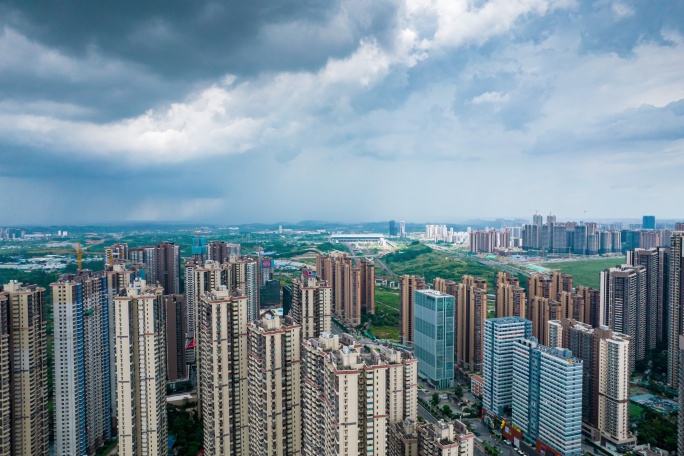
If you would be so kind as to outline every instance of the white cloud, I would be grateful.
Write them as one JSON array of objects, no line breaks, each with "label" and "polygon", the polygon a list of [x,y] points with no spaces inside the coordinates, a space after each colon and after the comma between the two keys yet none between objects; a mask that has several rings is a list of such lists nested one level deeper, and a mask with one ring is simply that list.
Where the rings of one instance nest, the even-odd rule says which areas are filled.
[{"label": "white cloud", "polygon": [[509,95],[504,93],[495,91],[493,92],[488,91],[481,94],[473,98],[470,103],[475,105],[484,104],[500,104],[509,101]]},{"label": "white cloud", "polygon": [[635,13],[635,9],[630,6],[621,2],[613,2],[611,6],[613,12],[618,19],[622,19],[633,16]]}]

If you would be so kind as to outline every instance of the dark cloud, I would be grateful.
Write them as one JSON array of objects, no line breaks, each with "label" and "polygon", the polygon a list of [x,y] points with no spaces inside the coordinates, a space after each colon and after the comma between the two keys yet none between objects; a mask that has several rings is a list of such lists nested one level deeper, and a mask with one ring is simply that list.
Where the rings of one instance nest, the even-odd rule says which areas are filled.
[{"label": "dark cloud", "polygon": [[[164,76],[189,82],[219,76],[227,73],[250,74],[263,71],[306,70],[320,67],[331,57],[343,57],[356,47],[361,36],[372,34],[382,37],[391,23],[393,3],[388,1],[372,2],[353,1],[349,2],[308,0],[190,1],[186,0],[97,2],[85,1],[64,2],[48,1],[11,1],[5,3],[0,12],[6,24],[69,55],[83,57],[94,51],[107,57],[136,63]],[[352,17],[350,21],[335,21],[338,15]]]},{"label": "dark cloud", "polygon": [[[117,223],[135,220],[197,220],[228,223],[303,219],[356,220],[391,218],[443,220],[487,216],[515,216],[535,209],[499,204],[502,188],[511,201],[527,201],[534,195],[540,206],[567,203],[560,211],[586,210],[595,201],[611,201],[610,210],[624,213],[649,205],[666,186],[678,191],[684,111],[682,81],[681,4],[673,1],[577,3],[576,8],[535,10],[539,2],[516,1],[516,13],[496,8],[477,18],[477,8],[463,13],[458,4],[442,0],[420,6],[393,0],[207,2],[49,2],[5,2],[0,5],[0,214],[11,223]],[[652,171],[642,177],[643,194],[619,187],[629,174],[646,166]],[[469,21],[438,37],[440,14],[460,14]],[[479,0],[470,6],[483,8],[488,1]],[[566,197],[566,188],[575,188],[572,198]]]}]

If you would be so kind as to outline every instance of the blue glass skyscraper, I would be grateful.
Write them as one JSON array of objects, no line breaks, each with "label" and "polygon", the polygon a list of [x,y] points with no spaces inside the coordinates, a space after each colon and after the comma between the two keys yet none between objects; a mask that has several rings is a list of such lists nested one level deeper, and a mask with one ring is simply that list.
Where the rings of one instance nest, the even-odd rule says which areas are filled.
[{"label": "blue glass skyscraper", "polygon": [[453,296],[433,290],[416,290],[414,295],[415,311],[415,336],[414,347],[415,355],[419,362],[419,372],[438,388],[446,388],[452,386],[454,377],[454,313],[455,301]]}]

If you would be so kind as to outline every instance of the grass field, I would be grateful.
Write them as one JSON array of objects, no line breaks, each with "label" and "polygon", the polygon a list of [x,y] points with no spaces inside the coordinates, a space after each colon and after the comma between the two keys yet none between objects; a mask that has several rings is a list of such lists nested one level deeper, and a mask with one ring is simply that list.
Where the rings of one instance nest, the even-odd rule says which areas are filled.
[{"label": "grass field", "polygon": [[597,259],[549,263],[542,264],[541,266],[573,276],[573,285],[580,285],[592,287],[598,289],[600,286],[600,272],[610,267],[625,263],[625,257],[612,257],[614,258]]},{"label": "grass field", "polygon": [[479,263],[476,259],[465,256],[460,257],[448,253],[433,251],[430,247],[423,245],[411,245],[406,249],[383,257],[383,261],[397,274],[413,274],[423,276],[427,282],[431,282],[437,277],[460,282],[463,275],[470,275],[486,279],[488,286],[488,293],[494,293],[497,273],[497,269]]},{"label": "grass field", "polygon": [[641,406],[637,404],[630,402],[629,406],[629,410],[630,416],[632,419],[640,417],[644,410],[645,409]]},{"label": "grass field", "polygon": [[372,324],[369,332],[379,338],[394,340],[399,341],[400,323],[400,304],[398,291],[384,289],[376,286],[375,297],[375,302],[376,314],[370,318]]},{"label": "grass field", "polygon": [[397,310],[398,313],[400,304],[398,291],[392,291],[376,287],[375,295],[376,303],[376,308],[380,303],[380,305],[389,307]]},{"label": "grass field", "polygon": [[399,327],[389,326],[378,326],[380,327],[371,326],[370,332],[375,336],[381,339],[386,339],[394,341],[399,341],[399,337],[400,329]]}]

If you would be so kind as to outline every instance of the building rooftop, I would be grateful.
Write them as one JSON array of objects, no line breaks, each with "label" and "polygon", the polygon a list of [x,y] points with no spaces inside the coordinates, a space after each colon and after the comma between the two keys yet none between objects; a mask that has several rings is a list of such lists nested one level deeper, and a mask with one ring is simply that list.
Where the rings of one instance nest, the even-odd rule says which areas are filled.
[{"label": "building rooftop", "polygon": [[435,297],[448,297],[452,295],[450,295],[439,291],[428,289],[425,289],[421,290],[416,290],[416,293],[419,293]]}]

